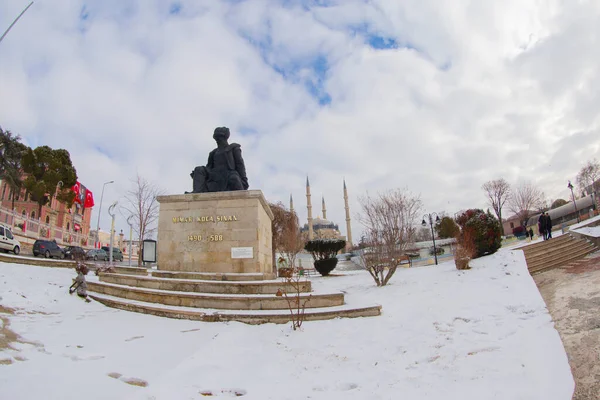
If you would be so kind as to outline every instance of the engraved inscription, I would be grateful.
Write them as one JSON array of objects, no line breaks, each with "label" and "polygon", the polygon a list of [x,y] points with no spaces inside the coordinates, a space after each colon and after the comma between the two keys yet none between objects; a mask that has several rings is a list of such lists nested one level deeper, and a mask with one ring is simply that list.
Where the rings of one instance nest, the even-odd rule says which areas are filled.
[{"label": "engraved inscription", "polygon": [[173,217],[172,220],[173,223],[189,223],[193,222],[204,223],[210,222],[214,223],[219,222],[233,222],[238,221],[237,215],[219,215],[217,216],[199,216],[195,217],[189,216],[185,216]]},{"label": "engraved inscription", "polygon": [[223,241],[223,235],[221,234],[201,235],[198,234],[194,235],[190,234],[192,235],[188,235],[188,241],[211,241],[209,242]]}]

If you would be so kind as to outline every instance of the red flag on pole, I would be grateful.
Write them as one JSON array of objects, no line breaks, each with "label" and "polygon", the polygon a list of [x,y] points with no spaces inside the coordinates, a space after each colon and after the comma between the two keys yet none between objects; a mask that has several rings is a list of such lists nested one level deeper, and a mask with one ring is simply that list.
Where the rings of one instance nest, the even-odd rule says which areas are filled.
[{"label": "red flag on pole", "polygon": [[94,201],[93,194],[88,188],[86,191],[86,195],[84,205],[84,207],[88,208],[94,206]]},{"label": "red flag on pole", "polygon": [[72,191],[76,194],[74,202],[79,203],[81,204],[80,195],[80,188],[81,186],[79,181],[77,181],[75,185],[72,187]]}]

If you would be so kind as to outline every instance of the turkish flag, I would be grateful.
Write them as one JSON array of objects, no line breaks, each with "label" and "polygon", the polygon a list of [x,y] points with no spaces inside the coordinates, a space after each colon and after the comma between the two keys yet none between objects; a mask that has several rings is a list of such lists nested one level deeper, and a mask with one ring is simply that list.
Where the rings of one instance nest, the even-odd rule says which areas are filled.
[{"label": "turkish flag", "polygon": [[87,191],[86,189],[86,194],[85,198],[84,207],[88,208],[93,207],[95,203],[94,202],[93,193],[88,189]]},{"label": "turkish flag", "polygon": [[74,201],[78,203],[82,203],[80,201],[80,186],[81,186],[79,181],[77,181],[75,185],[72,187],[72,191],[74,191],[76,195]]}]

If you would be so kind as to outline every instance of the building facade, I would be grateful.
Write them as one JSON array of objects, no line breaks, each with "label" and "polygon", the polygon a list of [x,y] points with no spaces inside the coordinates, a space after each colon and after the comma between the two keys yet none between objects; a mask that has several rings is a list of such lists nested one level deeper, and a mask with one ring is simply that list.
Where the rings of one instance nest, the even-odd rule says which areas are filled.
[{"label": "building facade", "polygon": [[37,202],[32,201],[25,188],[15,194],[5,181],[0,183],[0,221],[11,225],[15,228],[13,233],[34,239],[41,238],[55,239],[58,243],[84,246],[88,246],[92,208],[84,206],[85,202],[75,203],[69,208],[63,203],[58,201],[55,195],[51,197],[49,202],[41,208],[41,214]]}]

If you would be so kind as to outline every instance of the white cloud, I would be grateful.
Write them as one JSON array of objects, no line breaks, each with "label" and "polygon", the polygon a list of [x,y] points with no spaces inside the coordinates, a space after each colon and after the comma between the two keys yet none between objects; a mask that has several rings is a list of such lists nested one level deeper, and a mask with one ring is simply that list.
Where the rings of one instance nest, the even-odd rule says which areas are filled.
[{"label": "white cloud", "polygon": [[[567,197],[566,183],[587,159],[597,156],[600,145],[598,107],[600,74],[598,48],[600,7],[596,2],[538,1],[473,2],[469,1],[345,1],[325,7],[283,6],[274,1],[213,2],[183,1],[179,14],[169,16],[170,2],[115,1],[86,3],[82,20],[83,0],[37,1],[0,45],[0,125],[23,136],[28,144],[67,148],[71,153],[81,181],[95,193],[98,204],[103,182],[114,179],[116,183],[106,188],[101,226],[108,227],[107,204],[123,196],[135,171],[175,194],[191,189],[190,170],[204,163],[213,146],[212,129],[223,124],[232,128],[232,140],[242,144],[252,189],[262,189],[269,200],[286,202],[292,192],[301,218],[306,218],[304,187],[306,175],[310,176],[315,214],[320,214],[320,195],[326,196],[328,216],[345,230],[341,180],[345,177],[351,197],[354,237],[361,230],[356,218],[359,194],[403,186],[422,195],[426,210],[452,213],[466,207],[487,207],[480,187],[486,180],[502,177],[514,183],[521,179],[533,180],[550,198]],[[0,3],[0,27],[6,27],[26,5],[26,0]],[[380,50],[369,47],[367,34],[394,40],[399,48]],[[306,85],[331,96],[331,104],[320,105]],[[315,69],[315,63],[326,60],[327,71]]]}]

